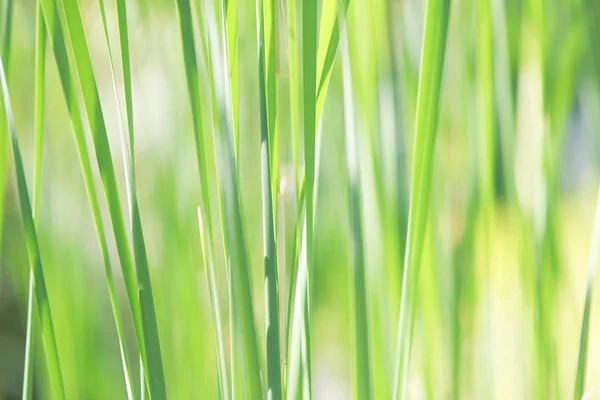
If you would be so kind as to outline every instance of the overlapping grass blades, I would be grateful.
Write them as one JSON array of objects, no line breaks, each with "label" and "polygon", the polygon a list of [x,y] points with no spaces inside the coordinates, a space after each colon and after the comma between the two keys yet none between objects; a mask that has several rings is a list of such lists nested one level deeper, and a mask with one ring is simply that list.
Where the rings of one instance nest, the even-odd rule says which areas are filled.
[{"label": "overlapping grass blades", "polygon": [[418,91],[414,143],[408,230],[403,283],[402,287],[401,304],[394,375],[393,398],[406,398],[408,375],[409,370],[417,287],[425,233],[429,209],[433,159],[437,129],[438,112],[441,82],[446,44],[446,39],[451,0],[429,0],[427,2]]},{"label": "overlapping grass blades", "polygon": [[[62,25],[69,34],[76,69],[84,101],[86,113],[92,133],[100,171],[117,244],[117,249],[123,264],[123,259],[129,255],[129,246],[123,220],[123,213],[119,198],[119,193],[109,148],[105,123],[93,70],[89,51],[77,0],[66,0],[60,3],[63,14],[59,13]],[[153,400],[166,398],[166,390],[158,330],[147,257],[133,177],[133,167],[126,162],[126,172],[128,169],[130,182],[129,199],[131,207],[131,221],[137,281],[137,294],[139,303],[142,332],[138,333],[138,345],[141,341],[140,351],[150,395]],[[129,297],[135,294],[130,292],[135,286],[135,276],[125,278]],[[130,267],[123,271],[124,275],[134,271],[129,260]]]},{"label": "overlapping grass blades", "polygon": [[0,57],[0,75],[4,105],[9,128],[15,166],[21,213],[26,239],[30,267],[33,272],[35,294],[40,321],[40,330],[54,398],[59,399],[65,399],[65,394],[54,328],[44,274],[35,224],[33,217],[21,152],[19,146],[9,95],[7,82],[2,59]]},{"label": "overlapping grass blades", "polygon": [[214,142],[217,165],[221,212],[225,242],[225,254],[229,268],[230,327],[232,398],[241,396],[251,399],[260,398],[262,394],[260,379],[259,359],[256,336],[248,264],[241,211],[239,185],[234,145],[232,99],[229,77],[229,62],[226,21],[223,1],[218,0],[219,16],[215,13],[214,5],[209,1],[205,2],[208,33],[210,62],[209,73],[213,85],[212,92],[214,123]]},{"label": "overlapping grass blades", "polygon": [[[73,79],[68,68],[67,49],[70,49],[76,74],[83,96],[86,114],[92,134],[95,151],[121,264],[138,343],[151,396],[157,398],[164,398],[166,393],[154,306],[138,207],[135,201],[132,205],[133,244],[137,271],[137,280],[131,257],[117,183],[101,107],[78,3],[72,0],[61,1],[55,6],[51,0],[41,0],[47,27],[54,45],[55,55],[75,132],[81,161],[85,156],[86,162],[82,161],[85,176],[91,170],[85,164],[90,163],[85,150],[85,142],[82,123],[72,84]],[[85,186],[90,194],[93,183],[90,176],[90,183]],[[95,215],[97,207],[92,206],[92,210]],[[96,222],[98,232],[101,223]],[[68,33],[67,37],[63,37],[63,31]],[[105,266],[108,259],[106,253]]]}]

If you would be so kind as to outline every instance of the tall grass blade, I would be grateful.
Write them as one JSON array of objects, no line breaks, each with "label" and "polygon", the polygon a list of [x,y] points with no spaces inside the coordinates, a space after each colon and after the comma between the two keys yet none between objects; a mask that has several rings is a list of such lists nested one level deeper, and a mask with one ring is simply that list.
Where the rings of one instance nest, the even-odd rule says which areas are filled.
[{"label": "tall grass blade", "polygon": [[210,294],[210,298],[213,317],[213,323],[215,327],[215,342],[217,346],[217,362],[219,381],[220,398],[226,400],[230,400],[229,389],[229,382],[225,352],[225,342],[222,328],[221,315],[216,279],[213,260],[212,247],[206,243],[211,240],[206,229],[202,215],[202,211],[198,207],[198,214],[200,237],[201,250]]},{"label": "tall grass blade", "polygon": [[354,399],[371,399],[371,378],[369,348],[369,332],[368,321],[364,246],[363,241],[362,204],[361,200],[362,192],[360,178],[360,165],[355,118],[354,99],[348,40],[347,25],[341,23],[341,47],[344,95],[344,111],[346,159],[349,182],[349,202],[353,260],[352,289],[351,294],[354,304],[353,314],[355,343],[354,350],[355,355],[354,376]]},{"label": "tall grass blade", "polygon": [[[7,177],[7,159],[9,138],[5,114],[0,112],[0,252],[1,250],[4,216],[4,204],[5,198],[4,194]],[[9,76],[10,52],[11,41],[13,0],[8,0],[3,3],[1,19],[0,53],[5,61],[7,77]]]},{"label": "tall grass blade", "polygon": [[[36,33],[35,74],[34,145],[34,160],[33,213],[34,222],[39,228],[39,206],[42,158],[43,152],[44,99],[45,91],[45,68],[46,34],[42,11],[39,3],[36,8]],[[27,400],[32,398],[33,382],[33,348],[35,341],[35,329],[34,281],[33,271],[30,271],[28,293],[27,325],[26,330],[25,360],[23,382],[22,399]]]},{"label": "tall grass blade", "polygon": [[451,0],[427,0],[418,91],[414,143],[408,230],[405,257],[404,278],[402,284],[401,302],[395,366],[393,395],[395,399],[400,398],[405,399],[407,395],[407,386],[414,321],[417,288],[426,226],[429,208],[433,159],[437,126],[439,101],[446,43],[446,39]]},{"label": "tall grass blade", "polygon": [[65,394],[54,328],[45,280],[36,230],[31,207],[23,163],[18,141],[9,95],[7,82],[2,59],[0,57],[0,76],[2,87],[3,98],[10,134],[15,165],[22,219],[26,237],[29,262],[34,275],[34,288],[40,320],[40,328],[54,399],[65,399]]},{"label": "tall grass blade", "polygon": [[274,47],[275,22],[274,5],[274,0],[257,0],[258,53],[259,95],[261,130],[261,175],[262,197],[263,249],[265,284],[266,336],[267,368],[267,398],[272,399],[281,399],[282,395],[279,316],[279,297],[277,255],[277,251],[275,235],[275,221],[274,202],[276,190],[273,185],[272,154],[276,149],[273,145],[276,133],[271,131],[276,129],[276,113],[275,109],[276,99],[276,85]]},{"label": "tall grass blade", "polygon": [[306,198],[305,202],[306,212],[304,223],[306,227],[306,252],[307,256],[306,285],[308,286],[304,300],[306,304],[303,309],[308,318],[304,322],[305,329],[306,353],[306,372],[309,375],[304,378],[308,384],[308,398],[312,396],[310,369],[311,371],[310,324],[310,298],[311,272],[314,262],[313,222],[314,208],[313,197],[315,189],[315,182],[316,126],[317,122],[316,117],[317,54],[318,36],[317,27],[318,21],[317,0],[308,0],[303,2],[302,9],[302,25],[303,89],[304,140],[304,165],[306,176]]},{"label": "tall grass blade", "polygon": [[580,338],[577,368],[574,391],[574,400],[581,400],[584,394],[587,357],[589,334],[590,319],[592,295],[595,277],[600,256],[600,193],[599,191],[596,208],[588,268],[588,280],[586,288],[586,293]]}]

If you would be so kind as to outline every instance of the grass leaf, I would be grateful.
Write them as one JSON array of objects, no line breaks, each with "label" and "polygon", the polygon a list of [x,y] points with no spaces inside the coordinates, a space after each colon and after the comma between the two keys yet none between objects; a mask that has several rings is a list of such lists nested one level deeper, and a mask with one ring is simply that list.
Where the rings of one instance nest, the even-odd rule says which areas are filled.
[{"label": "grass leaf", "polygon": [[30,266],[34,276],[34,284],[35,294],[40,321],[40,328],[54,399],[65,399],[65,394],[54,328],[45,280],[43,268],[34,220],[27,185],[22,157],[19,146],[9,95],[7,81],[2,60],[0,57],[0,76],[5,110],[9,128],[15,164],[17,182],[22,219],[25,232]]},{"label": "grass leaf", "polygon": [[439,101],[446,43],[446,39],[451,0],[428,0],[427,4],[419,81],[413,154],[409,220],[405,258],[404,276],[402,284],[401,304],[395,365],[393,397],[406,399],[407,381],[414,324],[414,314],[419,272],[429,208],[433,159],[437,126]]}]

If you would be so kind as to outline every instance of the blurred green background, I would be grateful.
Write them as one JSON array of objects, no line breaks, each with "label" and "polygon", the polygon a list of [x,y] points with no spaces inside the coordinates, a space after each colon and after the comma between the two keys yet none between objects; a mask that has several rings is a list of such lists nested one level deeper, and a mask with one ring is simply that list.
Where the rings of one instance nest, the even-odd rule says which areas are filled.
[{"label": "blurred green background", "polygon": [[[409,386],[409,398],[532,399],[538,386],[551,386],[549,398],[571,398],[575,377],[596,194],[600,180],[599,36],[590,34],[599,22],[598,2],[578,0],[493,0],[492,11],[495,97],[493,225],[485,228],[481,198],[480,95],[476,78],[478,18],[474,0],[452,0],[444,70],[426,251],[422,264]],[[128,24],[132,63],[138,196],[151,272],[168,393],[174,399],[217,398],[218,385],[211,309],[200,249],[196,209],[200,202],[200,187],[175,0],[137,0],[128,2]],[[416,96],[425,3],[419,0],[351,0],[347,22],[356,98],[356,117],[359,139],[374,398],[390,398],[398,320]],[[47,51],[45,135],[38,232],[67,395],[74,399],[113,399],[126,398],[119,351],[100,254],[54,59]],[[352,310],[350,293],[351,249],[344,131],[341,67],[335,63],[321,121],[311,337],[314,399],[347,399],[352,394]],[[259,117],[255,2],[238,0],[240,132],[239,180],[257,327],[264,327]],[[20,398],[23,374],[29,269],[12,159],[8,156],[0,254],[0,399]],[[286,1],[279,2],[277,35],[281,179],[279,186],[278,242],[281,298],[287,297],[297,211],[290,125]],[[12,30],[9,87],[27,173],[33,172],[35,0],[14,1]],[[98,0],[79,0],[122,195],[121,204],[127,204],[115,101]],[[586,384],[590,399],[600,398],[600,298],[593,297]],[[108,240],[121,304],[131,350],[135,339],[113,240]],[[48,398],[50,391],[40,342],[35,351],[34,398]],[[221,241],[215,262],[220,286],[225,287],[225,265]],[[108,1],[110,42],[118,43],[114,4]],[[207,171],[216,205],[215,171]],[[258,328],[259,347],[264,353],[264,331]],[[101,202],[105,226],[109,226],[106,206]],[[134,381],[139,379],[138,366],[133,362]],[[222,306],[226,312],[226,290],[222,290]],[[201,79],[206,79],[206,66],[200,65]],[[210,216],[219,228],[219,214]]]}]

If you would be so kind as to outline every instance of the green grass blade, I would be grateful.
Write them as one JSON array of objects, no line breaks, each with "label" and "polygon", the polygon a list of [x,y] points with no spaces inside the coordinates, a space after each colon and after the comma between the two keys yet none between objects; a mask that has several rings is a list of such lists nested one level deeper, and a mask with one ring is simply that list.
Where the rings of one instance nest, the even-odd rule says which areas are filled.
[{"label": "green grass blade", "polygon": [[29,262],[34,275],[34,288],[40,320],[40,328],[54,399],[65,399],[65,394],[59,358],[51,312],[37,237],[26,180],[25,173],[12,112],[5,73],[2,60],[0,57],[0,77],[6,115],[8,122],[14,158],[21,211],[26,237]]},{"label": "green grass blade", "polygon": [[214,334],[217,347],[217,365],[218,369],[220,397],[224,400],[229,400],[229,382],[225,352],[225,343],[222,326],[221,313],[219,303],[219,299],[213,260],[212,250],[212,246],[206,243],[211,240],[206,229],[202,215],[202,211],[198,207],[198,214],[200,237],[201,250],[210,294],[211,307],[213,312],[213,321],[215,329]]},{"label": "green grass blade", "polygon": [[208,216],[207,221],[209,235],[212,237],[211,209],[207,173],[208,169],[207,156],[205,148],[205,143],[202,113],[200,95],[199,72],[196,55],[196,49],[192,19],[191,7],[189,0],[177,0],[177,8],[179,20],[180,33],[182,41],[186,78],[192,111],[196,149],[201,185],[202,205],[204,214]]},{"label": "green grass blade", "polygon": [[[306,294],[303,299],[306,305],[302,308],[307,318],[303,324],[305,328],[306,340],[310,336],[310,290],[311,270],[314,263],[313,241],[314,197],[315,185],[316,123],[317,125],[316,112],[317,56],[317,42],[318,36],[317,27],[318,21],[317,0],[308,0],[302,4],[302,25],[303,89],[304,140],[304,165],[306,176],[306,216],[304,220],[306,232],[306,245],[307,265]],[[309,339],[307,340],[305,374],[304,379],[308,384],[306,395],[310,398],[312,393],[310,370],[310,358],[311,352]]]},{"label": "green grass blade", "polygon": [[129,46],[129,37],[127,19],[127,8],[126,1],[122,0],[116,0],[117,15],[120,49],[122,65],[126,107],[127,123],[129,137],[130,157],[134,182],[135,180],[135,163],[134,128],[133,105],[133,100],[131,76],[131,66]]},{"label": "green grass blade", "polygon": [[275,237],[275,216],[273,199],[276,192],[273,184],[276,180],[272,173],[272,152],[277,150],[273,145],[276,133],[271,131],[276,129],[275,92],[276,78],[275,74],[274,39],[275,27],[274,0],[257,0],[258,51],[259,97],[261,129],[261,171],[262,203],[263,237],[263,248],[265,283],[265,293],[267,317],[266,329],[267,375],[267,397],[273,399],[281,399],[282,395],[279,317],[279,298],[277,252]]},{"label": "green grass blade", "polygon": [[299,74],[298,45],[297,6],[296,0],[288,0],[287,5],[287,10],[288,14],[287,19],[288,56],[290,108],[290,129],[292,138],[293,158],[296,193],[299,193],[301,169],[300,150],[300,90],[298,74]]},{"label": "green grass blade", "polygon": [[414,324],[414,313],[420,263],[429,208],[432,170],[438,114],[440,92],[450,6],[450,0],[427,0],[426,15],[417,101],[414,147],[409,214],[409,221],[405,259],[405,271],[402,287],[401,304],[395,364],[393,398],[406,398],[408,371]]},{"label": "green grass blade", "polygon": [[[44,95],[45,93],[45,67],[46,33],[41,6],[38,4],[36,10],[36,33],[35,74],[34,146],[34,170],[33,203],[33,216],[36,227],[39,226],[39,206],[42,158],[43,152]],[[29,280],[25,356],[23,383],[22,399],[27,400],[32,398],[33,364],[33,351],[35,332],[36,332],[34,316],[36,312],[34,302],[34,278],[33,271],[30,271]]]},{"label": "green grass blade", "polygon": [[590,321],[591,305],[594,282],[600,255],[600,193],[599,191],[596,208],[588,268],[588,280],[586,288],[586,293],[580,338],[577,368],[574,391],[574,400],[581,400],[584,394],[588,344]]},{"label": "green grass blade", "polygon": [[[9,138],[6,123],[6,118],[4,113],[0,113],[0,252],[1,249],[4,214],[5,188],[7,176],[7,159]],[[13,0],[8,0],[3,3],[1,24],[2,28],[0,39],[0,52],[6,64],[6,73],[9,77],[10,54],[12,18]]]},{"label": "green grass blade", "polygon": [[318,85],[316,95],[316,120],[319,121],[324,103],[325,96],[336,56],[340,38],[340,31],[338,13],[345,16],[348,10],[350,0],[340,0],[339,2],[330,0],[327,0],[322,2],[322,8],[319,33],[318,52],[318,70],[317,81]]},{"label": "green grass blade", "polygon": [[238,19],[237,6],[238,0],[225,0],[226,27],[227,37],[227,50],[229,59],[230,67],[229,77],[231,90],[232,118],[232,128],[234,135],[234,147],[236,160],[239,160],[239,84],[238,51]]},{"label": "green grass blade", "polygon": [[[206,2],[210,59],[212,71],[214,101],[216,106],[215,148],[224,236],[226,243],[226,256],[230,269],[229,273],[230,313],[231,318],[232,398],[241,397],[252,399],[261,398],[260,365],[256,338],[248,263],[241,212],[237,171],[232,126],[233,115],[232,110],[227,39],[223,3],[219,0],[220,18],[216,14],[211,2]],[[220,27],[216,26],[220,20]]]},{"label": "green grass blade", "polygon": [[[371,380],[369,346],[369,328],[368,324],[365,261],[363,242],[362,208],[361,199],[362,193],[360,177],[359,145],[355,125],[354,95],[352,81],[347,29],[346,24],[339,24],[342,30],[341,37],[341,46],[343,77],[344,99],[345,140],[347,169],[349,180],[349,197],[350,220],[353,256],[353,277],[352,294],[354,309],[354,331],[355,343],[354,350],[355,358],[353,386],[354,386],[354,399],[371,399]],[[344,17],[340,16],[342,22]]]}]

